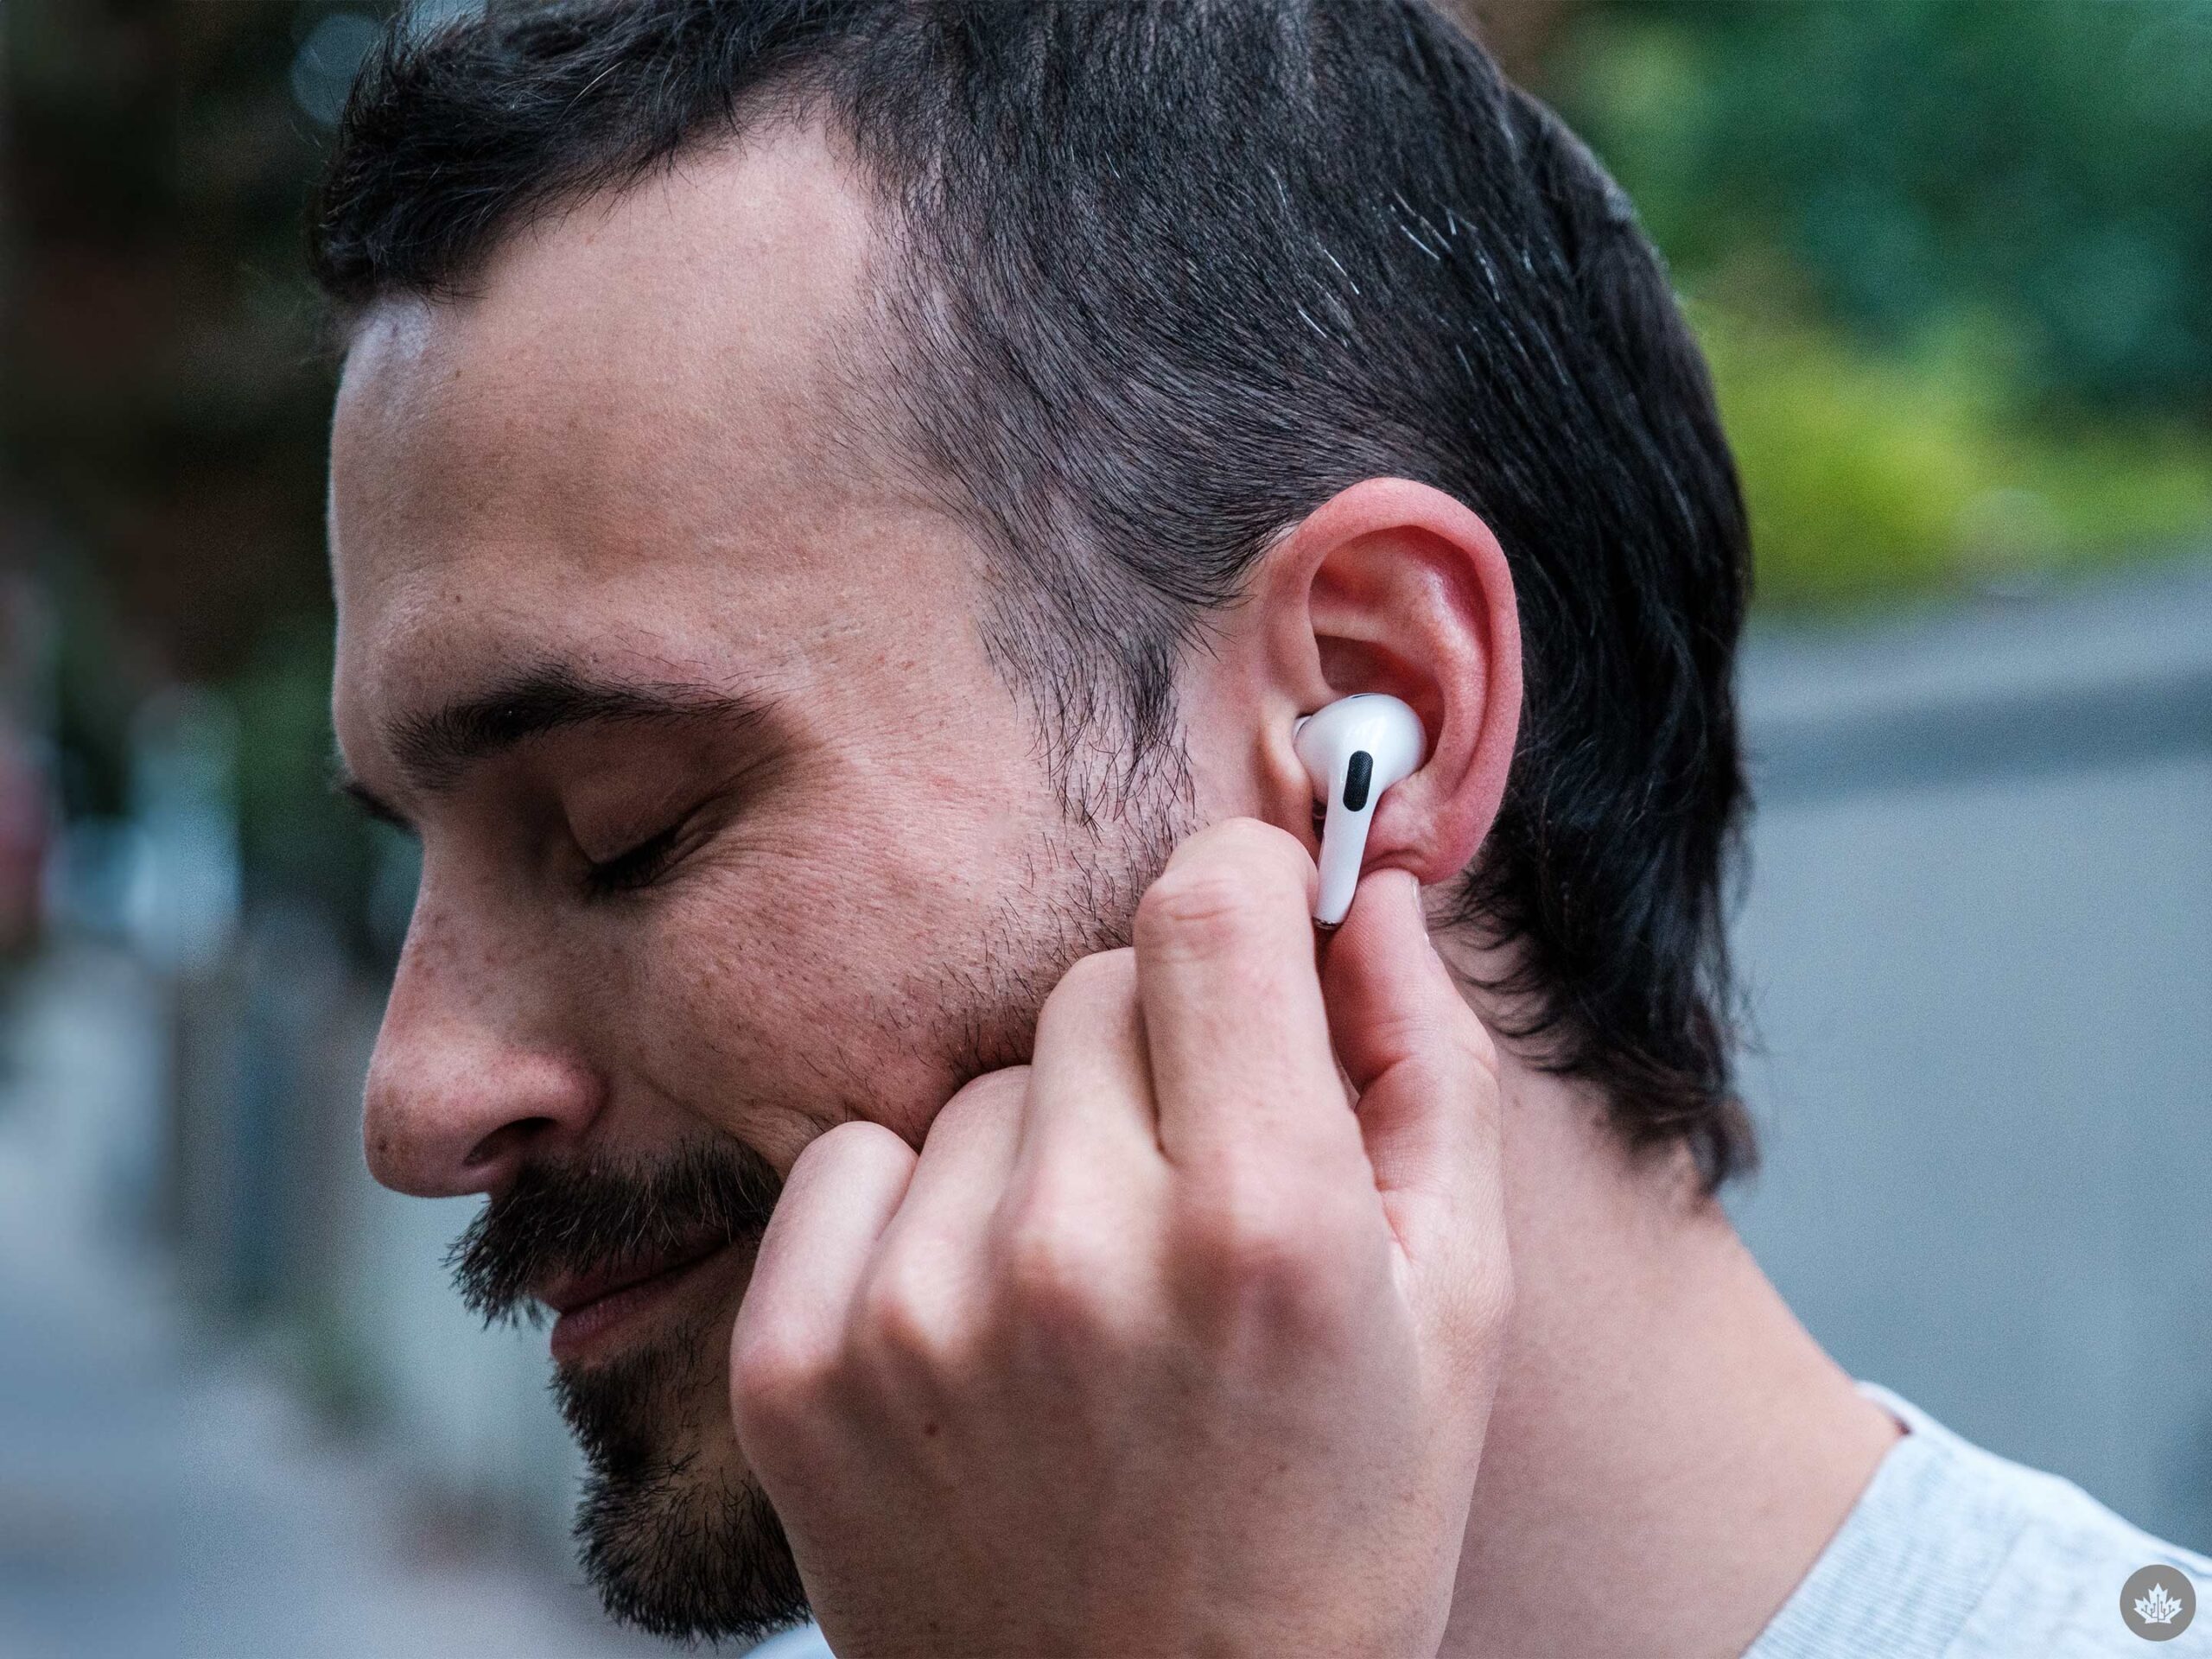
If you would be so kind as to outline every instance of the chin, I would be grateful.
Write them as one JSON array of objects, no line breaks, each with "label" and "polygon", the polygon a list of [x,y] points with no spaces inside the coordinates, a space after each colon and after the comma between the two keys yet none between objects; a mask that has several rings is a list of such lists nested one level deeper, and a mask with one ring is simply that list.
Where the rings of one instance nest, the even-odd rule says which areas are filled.
[{"label": "chin", "polygon": [[613,1357],[557,1369],[553,1390],[585,1456],[588,1473],[575,1524],[581,1562],[611,1617],[658,1637],[751,1643],[805,1620],[807,1600],[782,1525],[738,1448],[727,1407],[727,1319],[694,1321]]}]

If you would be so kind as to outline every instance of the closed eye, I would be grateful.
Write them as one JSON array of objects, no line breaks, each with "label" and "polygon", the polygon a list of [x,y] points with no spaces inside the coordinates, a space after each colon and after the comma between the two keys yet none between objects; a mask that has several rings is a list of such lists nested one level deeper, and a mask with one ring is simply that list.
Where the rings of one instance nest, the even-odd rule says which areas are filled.
[{"label": "closed eye", "polygon": [[333,762],[330,788],[334,793],[348,800],[369,819],[388,826],[410,837],[416,835],[415,828],[400,812],[389,804],[344,767],[342,762]]},{"label": "closed eye", "polygon": [[588,864],[583,879],[586,891],[594,899],[648,887],[663,874],[681,852],[685,823],[678,823],[613,857]]}]

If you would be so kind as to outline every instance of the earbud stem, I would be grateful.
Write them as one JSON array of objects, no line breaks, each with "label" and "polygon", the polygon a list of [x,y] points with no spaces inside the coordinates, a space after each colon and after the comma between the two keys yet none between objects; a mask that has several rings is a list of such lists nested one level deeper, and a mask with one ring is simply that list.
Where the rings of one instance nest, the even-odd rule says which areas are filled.
[{"label": "earbud stem", "polygon": [[1363,749],[1338,758],[1332,767],[1319,866],[1319,881],[1313,916],[1318,925],[1332,930],[1344,920],[1355,894],[1363,863],[1365,848],[1376,801],[1372,782],[1372,757]]}]

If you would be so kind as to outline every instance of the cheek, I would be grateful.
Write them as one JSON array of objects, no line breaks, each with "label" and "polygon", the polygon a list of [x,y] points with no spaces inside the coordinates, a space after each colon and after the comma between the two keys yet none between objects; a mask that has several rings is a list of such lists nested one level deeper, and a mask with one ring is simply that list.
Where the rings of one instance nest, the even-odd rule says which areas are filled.
[{"label": "cheek", "polygon": [[992,841],[981,861],[938,857],[944,837],[886,814],[846,815],[837,829],[818,820],[803,826],[752,825],[714,859],[639,907],[620,954],[620,989],[607,989],[621,1044],[652,1090],[724,1131],[740,1135],[785,1169],[813,1134],[855,1116],[885,1123],[917,1143],[937,1109],[965,1079],[957,1074],[958,1027],[946,988],[964,982],[957,942],[976,942],[1001,896],[989,884],[1003,869],[1020,868],[1007,824],[982,830]]}]

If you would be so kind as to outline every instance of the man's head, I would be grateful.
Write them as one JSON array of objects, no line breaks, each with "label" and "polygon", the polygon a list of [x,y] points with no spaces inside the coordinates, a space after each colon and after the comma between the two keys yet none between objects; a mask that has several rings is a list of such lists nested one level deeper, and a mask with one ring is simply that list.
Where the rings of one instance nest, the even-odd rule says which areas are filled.
[{"label": "man's head", "polygon": [[480,1308],[553,1305],[563,1399],[595,1465],[584,1541],[612,1606],[658,1629],[744,1631],[794,1610],[798,1580],[735,1450],[721,1402],[722,1340],[776,1182],[812,1135],[858,1115],[915,1138],[963,1081],[1024,1057],[1036,1007],[1070,961],[1122,938],[1137,896],[1181,833],[1236,811],[1306,827],[1290,719],[1348,691],[1392,690],[1421,712],[1432,755],[1379,810],[1370,849],[1449,895],[1439,911],[1511,968],[1492,1005],[1535,1061],[1589,1080],[1630,1144],[1686,1147],[1712,1185],[1749,1153],[1727,1087],[1719,881],[1740,795],[1729,671],[1745,588],[1742,512],[1699,360],[1625,206],[1586,153],[1433,13],[1397,0],[1192,5],[626,0],[524,9],[395,39],[356,91],[317,215],[315,263],[349,330],[333,450],[338,734],[363,792],[421,833],[424,880],[371,1079],[365,1135],[378,1177],[410,1192],[492,1195],[455,1260]]}]

